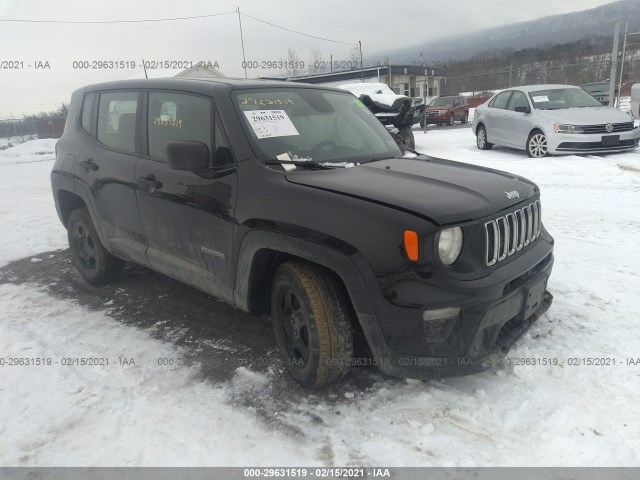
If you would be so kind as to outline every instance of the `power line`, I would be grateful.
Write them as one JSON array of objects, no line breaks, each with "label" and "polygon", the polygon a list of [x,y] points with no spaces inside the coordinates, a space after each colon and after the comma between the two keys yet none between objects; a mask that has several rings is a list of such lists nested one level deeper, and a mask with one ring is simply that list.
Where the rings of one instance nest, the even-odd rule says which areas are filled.
[{"label": "power line", "polygon": [[237,12],[228,12],[224,13],[211,14],[194,16],[177,17],[154,19],[124,20],[94,21],[74,21],[52,20],[40,20],[18,19],[0,19],[0,22],[23,23],[37,23],[60,24],[108,24],[131,23],[140,23],[159,22],[183,20],[200,19],[234,14]]},{"label": "power line", "polygon": [[242,13],[241,15],[252,19],[269,25],[280,29],[301,35],[308,37],[330,42],[335,43],[350,45],[358,45],[358,43],[350,42],[345,42],[326,38],[312,35],[297,31],[271,23],[261,19]]}]

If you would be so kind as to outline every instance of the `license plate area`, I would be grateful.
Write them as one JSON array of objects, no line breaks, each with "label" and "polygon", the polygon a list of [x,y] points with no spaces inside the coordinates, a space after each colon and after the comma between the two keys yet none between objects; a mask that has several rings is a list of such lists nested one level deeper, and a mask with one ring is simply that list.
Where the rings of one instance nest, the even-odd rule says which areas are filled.
[{"label": "license plate area", "polygon": [[607,136],[602,136],[602,144],[603,146],[607,146],[618,145],[620,142],[620,135],[611,135]]},{"label": "license plate area", "polygon": [[524,289],[525,295],[525,300],[524,319],[529,318],[534,312],[540,308],[543,302],[544,298],[544,293],[546,289],[546,279]]}]

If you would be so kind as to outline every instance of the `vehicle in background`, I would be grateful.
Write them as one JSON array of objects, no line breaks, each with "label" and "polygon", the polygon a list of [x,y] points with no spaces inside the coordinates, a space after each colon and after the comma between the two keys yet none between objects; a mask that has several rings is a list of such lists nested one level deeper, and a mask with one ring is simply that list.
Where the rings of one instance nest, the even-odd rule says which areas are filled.
[{"label": "vehicle in background", "polygon": [[444,96],[433,99],[428,106],[425,106],[424,113],[420,119],[420,125],[423,127],[430,124],[435,124],[439,126],[445,124],[451,126],[456,121],[460,121],[461,124],[467,124],[469,117],[469,106],[467,100],[464,96]]},{"label": "vehicle in background", "polygon": [[635,83],[631,88],[631,113],[636,119],[640,119],[640,83]]},{"label": "vehicle in background", "polygon": [[640,137],[640,129],[634,126],[634,120],[630,115],[617,109],[603,106],[597,99],[579,87],[568,85],[533,85],[507,89],[495,95],[487,102],[476,108],[472,128],[477,140],[477,148],[485,150],[491,149],[494,145],[501,145],[527,151],[530,157],[544,157],[550,154],[575,154],[620,152],[637,148]]},{"label": "vehicle in background", "polygon": [[397,94],[387,85],[383,83],[355,83],[340,85],[339,88],[350,92],[358,98],[378,119],[388,130],[401,147],[405,146],[412,150],[416,147],[412,127],[415,122],[415,102],[409,97]]},{"label": "vehicle in background", "polygon": [[603,105],[608,106],[609,102],[610,90],[610,83],[608,79],[601,82],[588,83],[580,85],[580,89],[581,88],[593,96]]}]

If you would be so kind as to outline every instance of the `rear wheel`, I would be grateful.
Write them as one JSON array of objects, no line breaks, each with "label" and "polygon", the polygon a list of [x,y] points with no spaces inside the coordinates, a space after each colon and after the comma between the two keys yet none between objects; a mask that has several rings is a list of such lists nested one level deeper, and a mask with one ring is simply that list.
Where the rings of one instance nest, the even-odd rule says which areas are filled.
[{"label": "rear wheel", "polygon": [[485,127],[481,124],[477,129],[476,133],[477,141],[477,147],[482,150],[490,150],[493,146],[493,144],[487,141],[487,135]]},{"label": "rear wheel", "polygon": [[351,327],[351,308],[345,293],[329,274],[313,266],[297,261],[283,263],[275,273],[272,289],[271,310],[275,340],[288,372],[296,381],[311,387],[321,387],[342,378],[348,371],[353,353],[353,341]]},{"label": "rear wheel", "polygon": [[548,156],[548,149],[547,140],[545,135],[542,131],[538,130],[534,130],[529,136],[526,147],[527,151],[529,157],[534,158],[542,158]]},{"label": "rear wheel", "polygon": [[72,261],[83,278],[91,284],[103,284],[115,279],[123,270],[124,262],[110,254],[101,243],[87,209],[81,208],[73,211],[70,215],[67,225],[68,239]]}]

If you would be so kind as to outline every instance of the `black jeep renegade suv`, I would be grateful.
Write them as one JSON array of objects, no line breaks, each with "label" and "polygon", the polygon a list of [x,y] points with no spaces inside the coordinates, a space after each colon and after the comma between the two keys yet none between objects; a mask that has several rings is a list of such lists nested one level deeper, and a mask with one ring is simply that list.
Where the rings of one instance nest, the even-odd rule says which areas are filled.
[{"label": "black jeep renegade suv", "polygon": [[73,93],[64,135],[58,142],[51,182],[58,214],[67,230],[72,258],[81,275],[94,285],[114,280],[126,261],[138,263],[191,285],[249,312],[271,314],[276,342],[290,374],[301,383],[318,387],[343,377],[351,365],[362,363],[353,355],[353,334],[363,334],[374,357],[364,359],[391,375],[424,379],[473,373],[496,365],[526,328],[550,306],[552,296],[545,290],[553,262],[553,240],[542,225],[539,190],[532,182],[512,174],[421,155],[406,158],[392,137],[363,104],[350,93],[310,85],[230,79],[214,80],[160,79],[114,82],[88,86]]}]

